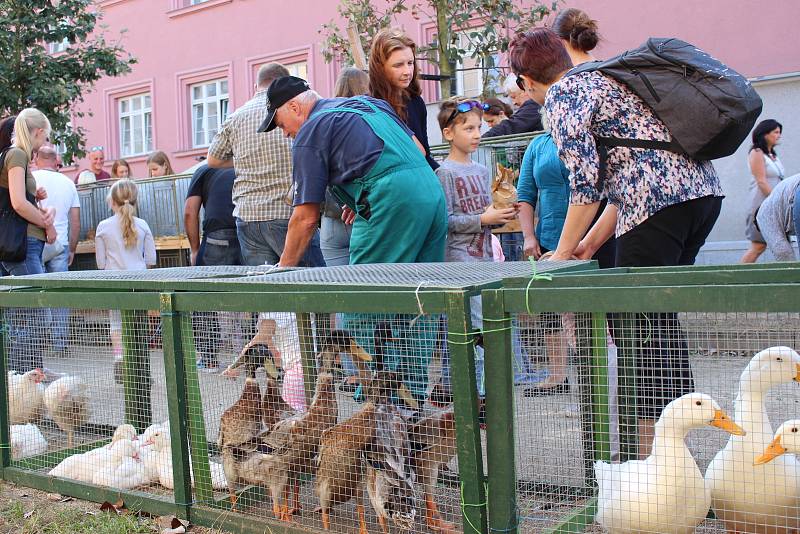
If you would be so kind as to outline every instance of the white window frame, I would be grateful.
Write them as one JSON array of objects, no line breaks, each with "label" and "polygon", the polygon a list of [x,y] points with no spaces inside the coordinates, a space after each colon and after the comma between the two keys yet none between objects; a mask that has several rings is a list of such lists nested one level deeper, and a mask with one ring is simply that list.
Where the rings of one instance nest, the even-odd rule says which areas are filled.
[{"label": "white window frame", "polygon": [[[479,57],[470,57],[471,52],[469,40],[465,32],[458,33],[459,43],[459,47],[467,51],[466,57],[456,63],[456,95],[471,98],[480,97],[484,90],[483,77],[483,70],[475,70],[465,71],[460,69],[479,67],[483,67],[483,58]],[[472,91],[468,94],[465,94],[464,87],[465,82],[464,78],[466,73],[477,73],[478,77],[478,82],[477,91]],[[500,93],[500,81],[499,83],[500,72],[499,67],[500,57],[500,53],[493,54],[495,66],[492,68],[495,72],[495,91]]]},{"label": "white window frame", "polygon": [[[153,151],[152,93],[146,92],[117,99],[120,157],[130,157],[148,154]],[[124,137],[126,129],[124,125],[126,121],[129,125],[129,140],[127,144]],[[141,137],[140,142],[141,150],[136,150],[137,141],[136,137],[137,127]],[[138,109],[134,109],[134,102],[138,102]],[[127,103],[127,110],[123,111],[124,103]]]},{"label": "white window frame", "polygon": [[[202,148],[210,146],[211,142],[230,112],[230,97],[229,93],[230,85],[227,77],[193,84],[189,86],[189,118],[191,122],[191,148]],[[202,88],[202,94],[199,98],[195,98],[195,91],[198,87]],[[198,107],[203,110],[200,120],[200,126],[198,130]],[[208,110],[213,110],[215,119],[209,123],[211,115]],[[214,95],[209,95],[209,86],[214,86]]]},{"label": "white window frame", "polygon": [[68,39],[65,37],[62,41],[58,42],[54,42],[48,43],[49,49],[50,54],[56,54],[64,52],[67,50],[70,44]]}]

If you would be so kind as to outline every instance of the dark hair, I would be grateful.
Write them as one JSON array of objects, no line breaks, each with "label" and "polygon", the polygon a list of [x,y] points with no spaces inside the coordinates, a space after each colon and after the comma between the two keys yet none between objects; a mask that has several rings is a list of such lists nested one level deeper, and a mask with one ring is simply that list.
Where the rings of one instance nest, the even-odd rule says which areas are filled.
[{"label": "dark hair", "polygon": [[484,114],[494,115],[498,115],[502,112],[508,118],[512,116],[513,110],[510,105],[503,101],[498,98],[491,97],[484,100],[484,105],[485,103],[489,107],[484,109]]},{"label": "dark hair", "polygon": [[[437,120],[441,130],[459,124],[466,122],[466,116],[471,113],[475,113],[481,119],[483,115],[483,111],[481,105],[476,103],[470,99],[465,99],[456,97],[442,102],[437,116]],[[462,112],[456,111],[459,104],[470,100],[474,106],[469,109],[469,111]]]},{"label": "dark hair", "polygon": [[752,133],[752,145],[750,150],[759,149],[767,155],[775,156],[776,154],[774,148],[768,149],[765,139],[765,135],[778,128],[782,131],[782,125],[774,119],[767,119],[758,123]]},{"label": "dark hair", "polygon": [[367,94],[369,91],[369,77],[367,73],[362,70],[355,67],[348,67],[341,71],[335,84],[334,93],[334,97],[353,97]]},{"label": "dark hair", "polygon": [[[419,69],[416,63],[416,43],[399,28],[387,28],[382,30],[375,36],[371,45],[369,61],[369,87],[371,96],[387,101],[404,122],[407,118],[406,106],[409,100],[420,95],[421,91],[418,80]],[[392,53],[405,48],[410,48],[415,58],[414,70],[410,84],[406,89],[400,90],[392,85],[385,75],[385,65]]]},{"label": "dark hair", "polygon": [[569,54],[557,34],[548,28],[535,28],[515,35],[509,46],[509,60],[512,70],[517,76],[524,75],[542,84],[551,84],[557,81],[559,74],[573,67]]},{"label": "dark hair", "polygon": [[16,118],[17,116],[13,115],[0,120],[0,152],[1,152],[9,148],[12,144],[12,140]]},{"label": "dark hair", "polygon": [[598,29],[597,22],[589,17],[584,11],[576,8],[568,8],[560,12],[555,19],[552,26],[553,31],[562,39],[568,42],[573,48],[586,53],[595,48],[600,40]]}]

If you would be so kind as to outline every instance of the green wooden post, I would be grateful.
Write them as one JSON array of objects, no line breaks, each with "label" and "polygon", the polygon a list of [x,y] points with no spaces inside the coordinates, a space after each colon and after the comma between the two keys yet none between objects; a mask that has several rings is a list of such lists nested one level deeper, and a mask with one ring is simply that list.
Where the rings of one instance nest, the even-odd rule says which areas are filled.
[{"label": "green wooden post", "polygon": [[134,426],[141,434],[152,422],[151,387],[151,378],[149,354],[147,335],[147,312],[143,310],[122,310],[123,378],[125,405],[125,421]]},{"label": "green wooden post", "polygon": [[194,347],[194,335],[191,317],[191,312],[184,312],[179,317],[181,331],[186,335],[181,339],[184,345],[183,356],[183,376],[185,380],[187,403],[186,419],[187,418],[193,476],[194,494],[197,501],[210,503],[213,499],[213,492],[208,453],[208,442],[205,424],[201,390],[196,362],[196,353]]},{"label": "green wooden post", "polygon": [[182,518],[190,519],[192,490],[188,440],[187,435],[188,403],[185,380],[185,362],[183,350],[181,315],[175,311],[174,301],[175,293],[161,293],[160,298],[160,311],[162,323],[163,351],[164,360],[172,454],[175,502]]},{"label": "green wooden post", "polygon": [[[592,354],[590,368],[591,391],[590,414],[592,420],[593,448],[593,460],[611,461],[610,401],[608,379],[608,348],[606,314],[602,312],[592,313],[592,344],[591,348]],[[593,478],[593,468],[589,473]]]},{"label": "green wooden post", "polygon": [[612,314],[613,334],[617,346],[618,390],[617,401],[619,413],[620,461],[626,461],[638,458],[638,420],[636,410],[636,350],[637,340],[641,340],[640,334],[635,327],[636,321],[636,313],[625,313]]},{"label": "green wooden post", "polygon": [[2,321],[0,321],[0,428],[0,478],[4,478],[4,470],[11,465],[11,456],[9,402],[8,376],[8,372],[6,348],[8,323],[6,321],[6,317],[7,309],[0,309],[0,313],[2,316]]},{"label": "green wooden post", "polygon": [[470,316],[469,296],[463,291],[455,291],[448,294],[447,301],[448,333],[447,337],[451,359],[451,375],[454,398],[457,449],[459,470],[462,487],[462,507],[464,522],[463,531],[470,534],[487,532],[487,515],[483,460],[479,422],[477,385],[475,372],[474,349]]},{"label": "green wooden post", "polygon": [[488,473],[488,500],[489,530],[516,534],[518,529],[515,454],[513,365],[511,333],[512,316],[503,309],[503,292],[499,290],[487,290],[482,293],[484,332],[484,370],[486,389],[486,430]]},{"label": "green wooden post", "polygon": [[311,313],[297,313],[298,331],[301,353],[305,391],[307,406],[310,406],[313,398],[316,385],[316,378],[317,374],[316,363],[316,356],[314,350],[314,340],[311,317]]}]

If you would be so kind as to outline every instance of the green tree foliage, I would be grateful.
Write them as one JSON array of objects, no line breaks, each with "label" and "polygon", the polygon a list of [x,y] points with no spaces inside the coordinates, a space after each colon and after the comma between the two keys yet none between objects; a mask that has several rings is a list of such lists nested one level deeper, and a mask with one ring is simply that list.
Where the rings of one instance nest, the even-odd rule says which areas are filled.
[{"label": "green tree foliage", "polygon": [[[483,70],[485,91],[490,85],[488,78],[493,67],[492,60],[494,54],[507,51],[509,43],[515,33],[535,26],[557,8],[560,0],[342,0],[337,9],[341,20],[354,22],[359,30],[362,45],[367,55],[373,36],[380,30],[396,23],[396,15],[409,10],[415,19],[425,18],[435,21],[437,32],[432,43],[418,43],[420,59],[432,62],[438,67],[438,73],[445,78],[440,81],[441,94],[445,99],[451,95],[451,78],[455,73],[455,65],[469,57],[478,58]],[[346,62],[352,61],[351,46],[346,33],[335,21],[331,21],[320,30],[324,40],[323,54],[327,63],[339,59]]]},{"label": "green tree foliage", "polygon": [[[121,75],[131,71],[130,66],[136,61],[122,47],[120,42],[107,42],[99,25],[101,15],[96,9],[92,0],[0,0],[0,66],[0,108],[3,114],[13,114],[26,107],[36,107],[47,115],[53,128],[52,143],[66,146],[64,161],[68,164],[85,154],[84,129],[74,126],[75,121],[88,114],[77,106],[83,101],[83,96],[100,77]],[[51,53],[52,43],[65,43],[66,47],[63,52]]]}]

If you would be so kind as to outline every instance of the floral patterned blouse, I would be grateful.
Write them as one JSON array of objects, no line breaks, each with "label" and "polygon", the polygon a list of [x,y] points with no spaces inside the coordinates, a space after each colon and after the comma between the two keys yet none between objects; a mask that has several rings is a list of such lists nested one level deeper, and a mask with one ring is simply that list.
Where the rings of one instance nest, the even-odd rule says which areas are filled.
[{"label": "floral patterned blouse", "polygon": [[552,136],[559,150],[559,156],[570,171],[570,204],[585,205],[606,198],[619,209],[615,235],[620,236],[643,222],[653,214],[671,205],[707,196],[723,196],[719,179],[711,162],[697,160],[665,150],[644,149],[621,147],[609,148],[605,181],[601,184],[598,176],[599,159],[593,135],[610,137],[670,141],[670,134],[666,127],[642,100],[621,83],[598,72],[583,72],[563,78],[551,86],[546,95],[544,106],[552,126]]}]

